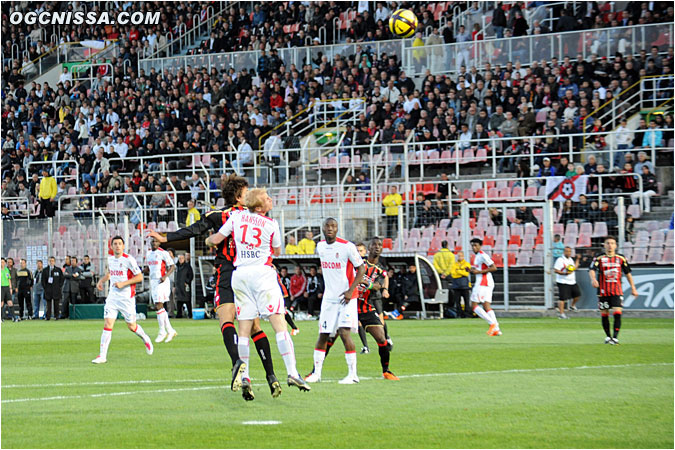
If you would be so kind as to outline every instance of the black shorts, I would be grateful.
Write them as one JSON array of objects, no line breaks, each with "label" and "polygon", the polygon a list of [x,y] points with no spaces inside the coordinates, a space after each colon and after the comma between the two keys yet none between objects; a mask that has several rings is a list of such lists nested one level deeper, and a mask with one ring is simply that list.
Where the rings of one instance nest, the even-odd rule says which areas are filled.
[{"label": "black shorts", "polygon": [[358,319],[361,324],[365,329],[370,326],[383,326],[381,321],[376,312],[377,311],[372,311],[358,314]]},{"label": "black shorts", "polygon": [[9,286],[2,286],[1,289],[1,300],[3,303],[8,301],[10,302],[12,301],[12,297],[11,290]]},{"label": "black shorts", "polygon": [[577,284],[572,285],[563,283],[557,283],[558,288],[559,292],[559,300],[564,301],[576,298],[581,296],[580,290]]},{"label": "black shorts", "polygon": [[234,268],[229,266],[220,265],[216,269],[217,278],[216,279],[216,289],[214,297],[214,301],[216,309],[221,304],[234,303],[234,294],[231,285],[231,281]]},{"label": "black shorts", "polygon": [[608,310],[614,308],[618,308],[623,307],[623,296],[598,296],[598,309],[602,311],[603,310]]}]

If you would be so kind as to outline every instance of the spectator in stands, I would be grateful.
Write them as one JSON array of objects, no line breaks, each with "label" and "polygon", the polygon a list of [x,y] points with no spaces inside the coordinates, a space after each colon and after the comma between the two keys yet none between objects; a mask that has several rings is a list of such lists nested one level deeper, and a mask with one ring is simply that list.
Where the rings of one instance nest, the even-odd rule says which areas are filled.
[{"label": "spectator in stands", "polygon": [[57,192],[57,186],[55,178],[51,176],[46,168],[42,172],[42,179],[40,182],[39,194],[40,204],[40,218],[47,218],[55,216],[54,207],[54,202]]},{"label": "spectator in stands", "polygon": [[657,128],[656,120],[651,119],[649,123],[649,129],[645,133],[641,144],[643,148],[661,147],[663,139],[663,134],[661,130]]},{"label": "spectator in stands", "polygon": [[425,208],[425,197],[423,193],[419,192],[416,196],[415,209],[415,221],[413,226],[416,228],[423,227],[427,225],[427,218],[428,208]]},{"label": "spectator in stands", "polygon": [[497,39],[502,39],[504,35],[503,33],[504,29],[507,25],[506,16],[503,9],[501,1],[496,3],[492,19],[492,24],[494,28]]},{"label": "spectator in stands", "polygon": [[587,157],[587,162],[584,166],[584,171],[586,175],[592,175],[596,173],[597,171],[597,161],[595,155],[592,154]]},{"label": "spectator in stands", "polygon": [[402,197],[397,191],[397,186],[392,186],[389,194],[383,199],[383,204],[385,208],[385,214],[387,218],[387,237],[393,237],[396,235],[398,226],[399,206],[402,205]]},{"label": "spectator in stands", "polygon": [[588,203],[588,199],[586,195],[582,194],[579,197],[579,201],[574,207],[574,221],[577,223],[582,223],[590,220],[590,204]]},{"label": "spectator in stands", "polygon": [[631,194],[639,189],[637,176],[629,176],[634,173],[632,163],[626,162],[624,165],[623,170],[621,170],[621,174],[627,175],[621,177],[622,187],[622,192],[624,193]]},{"label": "spectator in stands", "polygon": [[624,160],[624,154],[623,150],[625,150],[633,148],[633,135],[632,131],[628,128],[627,124],[627,120],[625,118],[620,121],[620,124],[615,131],[615,141],[617,145],[617,151],[614,151],[614,164],[618,166],[623,166]]},{"label": "spectator in stands", "polygon": [[516,212],[516,216],[514,220],[515,223],[524,225],[527,223],[531,223],[538,227],[538,221],[530,208],[523,205],[524,206],[520,206]]},{"label": "spectator in stands", "polygon": [[158,184],[156,184],[154,189],[155,193],[151,197],[149,206],[152,210],[152,222],[158,222],[159,212],[160,209],[165,207],[167,198],[165,192],[162,191],[162,187]]},{"label": "spectator in stands", "polygon": [[313,255],[315,252],[316,244],[313,238],[313,233],[310,229],[305,232],[305,237],[299,242],[298,246],[299,254],[309,255]]},{"label": "spectator in stands", "polygon": [[300,266],[296,266],[294,275],[291,278],[291,288],[289,292],[291,304],[289,310],[293,311],[296,309],[298,301],[303,297],[307,285],[307,281],[303,271]]},{"label": "spectator in stands", "polygon": [[370,180],[367,176],[365,172],[361,172],[358,177],[357,182],[358,186],[357,189],[359,190],[366,191],[370,191],[371,187],[370,186]]},{"label": "spectator in stands", "polygon": [[201,219],[201,216],[198,210],[196,209],[194,200],[190,199],[187,203],[188,208],[186,222],[186,227],[188,227]]},{"label": "spectator in stands", "polygon": [[[556,176],[556,169],[551,164],[551,158],[545,157],[542,162],[542,166],[539,171],[537,175],[539,178],[551,176]],[[544,185],[545,183],[540,181],[540,185]]]},{"label": "spectator in stands", "polygon": [[502,214],[501,213],[497,208],[492,207],[488,209],[489,217],[492,222],[493,226],[502,226],[503,224]]},{"label": "spectator in stands", "polygon": [[608,228],[616,228],[618,225],[618,218],[614,208],[610,206],[608,200],[603,199],[601,203],[600,213],[600,217],[603,221],[607,223]]},{"label": "spectator in stands", "polygon": [[554,237],[552,246],[552,250],[553,262],[554,262],[563,255],[564,249],[565,247],[559,234],[555,234]]},{"label": "spectator in stands", "polygon": [[654,166],[648,157],[647,153],[643,151],[639,151],[637,156],[639,161],[635,165],[635,172],[642,174],[642,168],[646,166],[651,174],[655,172]]},{"label": "spectator in stands", "polygon": [[560,218],[560,222],[566,224],[574,223],[576,218],[574,207],[572,200],[566,199],[563,205],[561,214]]},{"label": "spectator in stands", "polygon": [[642,191],[636,191],[631,194],[632,203],[636,205],[641,197],[644,203],[644,212],[648,213],[651,212],[651,197],[656,196],[658,189],[657,177],[650,171],[648,165],[642,165]]},{"label": "spectator in stands", "polygon": [[235,172],[240,176],[245,176],[244,167],[249,167],[253,165],[254,161],[254,155],[253,150],[251,146],[247,141],[245,134],[241,130],[238,137],[241,142],[237,148],[237,158],[232,161],[232,166]]},{"label": "spectator in stands", "polygon": [[296,243],[296,239],[294,235],[290,235],[288,239],[288,242],[285,248],[285,252],[283,252],[287,255],[295,255],[300,254],[299,249]]}]

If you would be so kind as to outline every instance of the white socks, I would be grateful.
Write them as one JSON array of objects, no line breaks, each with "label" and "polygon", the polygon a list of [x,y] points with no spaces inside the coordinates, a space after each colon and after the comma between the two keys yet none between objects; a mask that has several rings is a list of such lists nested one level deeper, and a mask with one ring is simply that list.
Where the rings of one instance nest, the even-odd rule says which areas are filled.
[{"label": "white socks", "polygon": [[168,314],[164,308],[157,312],[157,316],[159,324],[159,334],[168,333],[172,333],[174,330],[170,323]]},{"label": "white socks", "polygon": [[157,312],[157,319],[159,327],[159,335],[166,334],[165,318],[167,317],[166,310],[163,308],[158,311]]},{"label": "white socks", "polygon": [[150,340],[149,336],[146,334],[140,324],[136,323],[137,327],[133,332],[138,336],[145,342]]},{"label": "white socks", "polygon": [[299,375],[296,366],[296,362],[293,343],[287,330],[282,332],[276,333],[276,339],[279,351],[280,352],[287,369],[287,374],[294,377],[299,377]]},{"label": "white socks", "polygon": [[493,319],[494,317],[494,312],[492,312],[492,317],[480,306],[476,306],[473,310],[477,315],[486,321],[491,325],[495,323],[497,321]]},{"label": "white socks", "polygon": [[325,350],[314,349],[314,373],[317,377],[321,377],[323,363],[325,358],[326,352]]},{"label": "white socks", "polygon": [[498,329],[498,323],[493,309],[492,309],[488,312],[487,313],[488,315],[492,321],[492,323],[496,324]]},{"label": "white socks", "polygon": [[345,351],[345,357],[349,371],[348,376],[355,377],[357,377],[357,367],[356,352],[354,351],[349,352]]},{"label": "white socks", "polygon": [[105,359],[107,358],[107,353],[108,349],[111,339],[112,333],[112,329],[104,328],[101,337],[100,345],[100,349],[99,356]]},{"label": "white socks", "polygon": [[239,337],[238,342],[238,347],[239,357],[246,365],[242,373],[242,379],[246,378],[250,380],[249,371],[250,349],[250,338]]}]

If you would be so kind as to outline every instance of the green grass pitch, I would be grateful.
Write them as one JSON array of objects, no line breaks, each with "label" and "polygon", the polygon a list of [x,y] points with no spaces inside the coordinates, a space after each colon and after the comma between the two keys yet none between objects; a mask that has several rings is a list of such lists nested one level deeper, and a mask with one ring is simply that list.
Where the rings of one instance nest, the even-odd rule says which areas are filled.
[{"label": "green grass pitch", "polygon": [[[402,379],[396,382],[381,379],[377,346],[371,341],[371,354],[358,356],[359,385],[341,386],[336,381],[347,373],[339,341],[325,363],[324,381],[305,394],[284,385],[281,398],[271,399],[259,359],[252,351],[251,364],[256,400],[245,403],[240,394],[226,390],[229,363],[216,321],[173,320],[179,336],[170,344],[157,344],[154,355],[147,356],[140,340],[117,320],[106,365],[95,366],[90,361],[97,355],[102,321],[78,321],[3,323],[2,328],[2,448],[391,448],[414,447],[443,448],[467,447],[502,448],[673,448],[673,319],[633,319],[625,317],[619,346],[604,345],[600,319],[502,319],[502,337],[488,337],[483,320],[405,321],[388,322],[395,345],[390,368]],[[317,322],[301,322],[301,333],[294,338],[299,370],[304,375],[311,369]],[[285,370],[272,336],[272,347],[277,375],[285,381]],[[157,332],[157,321],[147,320],[141,324],[154,340]],[[243,425],[247,421],[277,421],[281,424]],[[262,327],[271,335],[269,323]]]}]

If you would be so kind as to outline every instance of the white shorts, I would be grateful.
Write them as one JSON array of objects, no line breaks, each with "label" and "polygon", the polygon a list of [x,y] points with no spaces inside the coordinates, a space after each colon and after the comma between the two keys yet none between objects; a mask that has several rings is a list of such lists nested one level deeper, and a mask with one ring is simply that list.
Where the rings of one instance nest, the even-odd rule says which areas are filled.
[{"label": "white shorts", "polygon": [[104,308],[104,319],[117,319],[119,313],[121,313],[124,318],[125,322],[130,323],[136,322],[136,311],[135,298],[122,300],[113,298],[113,299],[107,297]]},{"label": "white shorts", "polygon": [[252,320],[258,317],[265,319],[274,314],[284,314],[285,310],[282,291],[278,283],[277,274],[273,268],[268,266],[243,266],[235,269],[232,275],[231,283],[235,299],[236,312],[238,320]]},{"label": "white shorts", "polygon": [[158,280],[150,280],[151,292],[151,296],[153,303],[168,303],[170,298],[171,286],[170,280],[168,278],[162,283]]},{"label": "white shorts", "polygon": [[471,295],[471,301],[477,303],[483,303],[485,302],[492,303],[492,295],[494,287],[477,285],[473,289]]},{"label": "white shorts", "polygon": [[334,336],[339,328],[349,328],[354,333],[358,331],[358,322],[357,299],[353,299],[346,305],[334,300],[328,300],[324,298],[321,304],[321,310],[319,320],[319,333]]}]

